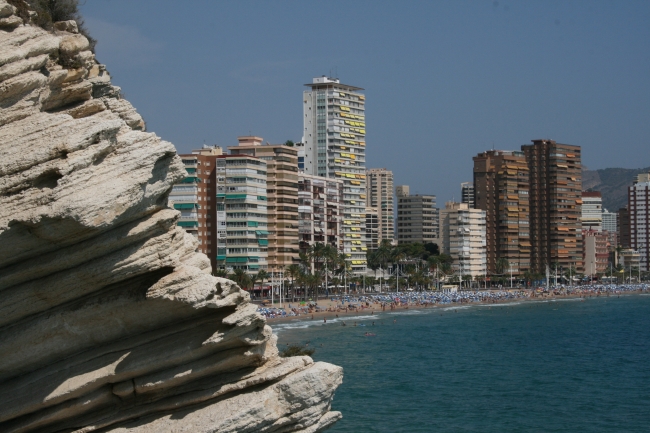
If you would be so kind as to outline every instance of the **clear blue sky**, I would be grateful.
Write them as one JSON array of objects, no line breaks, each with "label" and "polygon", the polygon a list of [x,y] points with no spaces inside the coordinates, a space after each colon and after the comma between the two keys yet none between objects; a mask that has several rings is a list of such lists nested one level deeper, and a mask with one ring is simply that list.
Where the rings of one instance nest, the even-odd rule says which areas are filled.
[{"label": "clear blue sky", "polygon": [[367,167],[387,167],[395,173],[395,184],[410,184],[412,192],[437,194],[439,207],[454,196],[459,199],[460,182],[472,180],[472,155],[491,148],[516,149],[538,137],[583,146],[583,163],[590,168],[620,167],[633,168],[650,166],[650,1],[641,1],[323,1],[245,1],[88,0],[81,9],[91,33],[98,39],[97,58],[109,68],[115,82],[144,117],[149,130],[174,143],[182,153],[204,144],[235,145],[237,135],[257,134],[272,143],[302,139],[302,86],[316,76],[336,74],[344,83],[366,88]]}]

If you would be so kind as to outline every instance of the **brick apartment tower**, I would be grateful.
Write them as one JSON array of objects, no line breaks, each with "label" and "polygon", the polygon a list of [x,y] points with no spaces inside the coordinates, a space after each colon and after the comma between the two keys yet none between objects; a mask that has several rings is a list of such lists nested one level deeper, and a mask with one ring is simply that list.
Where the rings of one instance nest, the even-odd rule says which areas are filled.
[{"label": "brick apartment tower", "polygon": [[497,260],[504,258],[511,264],[513,275],[522,274],[530,269],[530,259],[531,249],[529,215],[529,168],[523,152],[515,151],[492,150],[481,153],[474,157],[474,184],[475,208],[486,211],[487,268],[489,273],[495,273]]},{"label": "brick apartment tower", "polygon": [[545,139],[532,140],[533,145],[522,145],[529,168],[530,193],[529,197],[530,209],[530,233],[532,246],[531,259],[531,269],[535,272],[543,273],[556,262],[565,269],[572,265],[583,271],[581,217],[582,194],[581,161],[581,150],[579,146],[557,143],[553,140]]},{"label": "brick apartment tower", "polygon": [[629,219],[630,241],[630,247],[640,254],[640,261],[639,265],[642,272],[646,272],[650,270],[650,173],[638,174],[637,180],[633,185],[628,188],[628,201]]},{"label": "brick apartment tower", "polygon": [[[378,224],[377,231],[378,235],[377,244],[386,239],[392,242],[395,238],[394,227],[393,172],[384,168],[367,169],[366,172],[367,193],[366,202],[366,207],[376,209],[377,213]],[[377,248],[371,245],[368,245],[369,248]]]},{"label": "brick apartment tower", "polygon": [[618,209],[618,245],[626,249],[631,247],[630,219],[630,214],[627,206]]},{"label": "brick apartment tower", "polygon": [[267,271],[272,272],[281,271],[290,265],[299,262],[298,209],[298,170],[297,149],[283,144],[275,145],[262,145],[263,138],[254,136],[242,136],[238,138],[239,145],[227,147],[232,155],[250,155],[266,161],[267,165],[267,182],[266,186],[268,229],[268,244]]},{"label": "brick apartment tower", "polygon": [[191,154],[180,154],[188,176],[173,187],[169,197],[169,206],[182,212],[178,225],[197,238],[199,245],[198,250],[207,255],[210,259],[213,271],[217,269],[217,220],[216,201],[217,185],[215,176],[217,159],[222,153],[222,149],[217,146],[206,146],[197,150],[193,150]]}]

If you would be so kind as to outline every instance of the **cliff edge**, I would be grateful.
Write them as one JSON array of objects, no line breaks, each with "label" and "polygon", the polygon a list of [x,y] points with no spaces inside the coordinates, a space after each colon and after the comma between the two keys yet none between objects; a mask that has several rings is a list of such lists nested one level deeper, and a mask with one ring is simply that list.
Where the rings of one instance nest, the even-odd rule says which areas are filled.
[{"label": "cliff edge", "polygon": [[275,338],[246,293],[230,280],[212,277],[208,258],[197,252],[195,239],[175,226],[180,214],[166,205],[171,186],[185,176],[184,169],[173,145],[146,131],[143,120],[112,83],[104,66],[97,63],[86,38],[78,33],[74,20],[55,23],[52,33],[32,24],[15,6],[0,0],[0,402],[0,432],[317,432],[325,429],[342,416],[330,410],[331,399],[342,378],[342,368],[303,357],[279,358]]}]

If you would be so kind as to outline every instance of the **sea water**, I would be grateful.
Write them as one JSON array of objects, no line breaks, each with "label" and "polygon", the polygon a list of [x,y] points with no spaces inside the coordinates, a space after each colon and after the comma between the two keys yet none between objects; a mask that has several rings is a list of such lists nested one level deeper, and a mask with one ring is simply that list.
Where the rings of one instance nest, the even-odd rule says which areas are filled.
[{"label": "sea water", "polygon": [[[579,299],[487,305],[466,305],[357,315],[328,321],[297,321],[273,326],[279,337],[279,346],[307,343],[316,350],[312,358],[342,366],[344,370],[343,383],[336,392],[331,408],[343,412],[343,418],[329,431],[341,432],[650,432],[650,295],[630,295]],[[364,336],[367,331],[377,336]]]}]

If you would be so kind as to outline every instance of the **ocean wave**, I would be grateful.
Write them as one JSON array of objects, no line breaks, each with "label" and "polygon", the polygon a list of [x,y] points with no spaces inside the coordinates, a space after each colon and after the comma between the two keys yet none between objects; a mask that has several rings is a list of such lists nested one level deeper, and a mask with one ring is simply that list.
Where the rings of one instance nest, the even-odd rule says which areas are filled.
[{"label": "ocean wave", "polygon": [[467,309],[473,307],[470,305],[466,305],[464,306],[459,306],[447,307],[442,309],[443,311],[452,310]]},{"label": "ocean wave", "polygon": [[580,298],[565,298],[563,299],[554,299],[549,301],[552,302],[557,302],[574,301],[581,301],[584,299]]},{"label": "ocean wave", "polygon": [[511,303],[507,303],[487,304],[479,304],[479,306],[484,307],[505,307],[523,304],[520,302],[509,302]]}]

